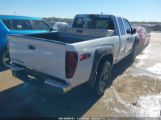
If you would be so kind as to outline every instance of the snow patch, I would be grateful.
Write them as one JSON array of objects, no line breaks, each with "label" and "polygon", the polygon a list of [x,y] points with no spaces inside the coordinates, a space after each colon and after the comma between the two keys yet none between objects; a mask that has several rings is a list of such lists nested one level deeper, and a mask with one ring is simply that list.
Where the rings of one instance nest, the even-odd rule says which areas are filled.
[{"label": "snow patch", "polygon": [[149,55],[151,51],[150,52],[151,45],[150,45],[142,52],[143,53],[139,55],[135,58],[140,61],[136,64],[136,66],[140,66],[144,64],[144,59],[150,58],[149,57]]},{"label": "snow patch", "polygon": [[154,67],[147,68],[147,70],[155,74],[160,75],[161,75],[161,63],[158,63],[153,66]]},{"label": "snow patch", "polygon": [[127,111],[118,109],[119,108],[114,108],[112,109],[118,113],[122,113],[121,114],[127,115]]},{"label": "snow patch", "polygon": [[161,76],[152,74],[143,73],[139,73],[137,74],[131,74],[135,77],[140,76],[147,76],[153,78],[152,81],[153,79],[160,80],[161,80]]},{"label": "snow patch", "polygon": [[124,101],[123,101],[115,89],[112,87],[113,93],[114,91],[115,97],[116,97],[118,102],[122,104],[126,107],[128,108],[131,104],[128,104]]},{"label": "snow patch", "polygon": [[137,103],[137,105],[138,106],[134,107],[134,111],[136,111],[137,117],[160,117],[161,113],[161,94],[157,94],[159,95],[146,96],[146,97],[144,96],[140,97]]},{"label": "snow patch", "polygon": [[132,68],[127,69],[131,72],[132,76],[136,77],[139,76],[145,76],[153,78],[152,80],[155,79],[161,80],[161,75],[152,73],[152,72],[147,70],[141,69],[134,68],[136,69]]}]

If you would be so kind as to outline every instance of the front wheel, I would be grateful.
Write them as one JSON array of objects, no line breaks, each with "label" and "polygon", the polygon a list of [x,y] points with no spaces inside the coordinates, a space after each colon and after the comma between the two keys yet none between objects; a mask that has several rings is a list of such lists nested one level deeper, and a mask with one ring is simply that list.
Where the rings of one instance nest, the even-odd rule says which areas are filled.
[{"label": "front wheel", "polygon": [[6,68],[10,68],[10,66],[9,66],[11,61],[10,56],[8,51],[4,51],[2,55],[1,61],[4,67],[5,65]]},{"label": "front wheel", "polygon": [[108,86],[109,88],[111,76],[111,67],[112,69],[111,64],[109,61],[107,61],[103,63],[99,66],[98,71],[97,78],[96,79],[96,83],[95,87],[96,93],[98,96],[103,96],[105,91]]},{"label": "front wheel", "polygon": [[136,43],[135,43],[133,47],[132,51],[129,56],[130,61],[133,63],[134,62],[137,55],[138,49],[137,50],[138,47]]}]

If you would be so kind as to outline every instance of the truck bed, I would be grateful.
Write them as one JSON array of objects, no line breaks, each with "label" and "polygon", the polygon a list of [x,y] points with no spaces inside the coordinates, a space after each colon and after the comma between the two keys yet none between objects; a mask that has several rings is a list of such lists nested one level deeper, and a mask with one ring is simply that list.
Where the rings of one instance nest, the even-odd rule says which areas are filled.
[{"label": "truck bed", "polygon": [[73,34],[62,33],[56,32],[50,32],[52,33],[37,34],[33,34],[27,35],[25,36],[40,38],[51,40],[65,43],[76,43],[82,41],[90,40],[91,39],[95,39],[93,37],[83,36],[85,37],[81,36],[76,36]]},{"label": "truck bed", "polygon": [[40,38],[51,40],[52,40],[65,43],[75,43],[83,41],[91,40],[94,39],[108,36],[112,36],[112,35],[114,31],[110,30],[106,31],[108,30],[97,30],[95,29],[91,30],[87,30],[81,29],[77,30],[73,28],[67,30],[63,30],[59,32],[52,32],[48,33],[34,34],[27,35],[25,36]]},{"label": "truck bed", "polygon": [[[86,31],[81,32],[81,30],[78,31],[72,30],[70,31],[64,32],[66,31],[36,34],[24,35],[10,35],[8,36],[9,44],[9,50],[12,63],[23,66],[48,75],[64,80],[66,80],[65,72],[65,68],[66,52],[74,49],[80,52],[78,53],[81,54],[83,48],[86,48],[104,43],[104,42],[107,43],[107,38],[104,36],[107,36],[107,30],[105,30],[106,35],[98,34],[97,35],[95,30],[94,29],[91,33],[85,30]],[[109,40],[109,42],[111,41],[113,42],[119,39],[114,39],[111,37],[108,38],[113,40]],[[76,43],[79,42],[76,48],[72,43]],[[87,41],[91,43],[86,44],[85,43],[81,41]],[[101,41],[100,43],[100,39],[96,39],[96,38],[100,38],[102,37]],[[91,44],[92,41],[96,41],[92,44]],[[86,68],[90,70],[90,67]]]}]

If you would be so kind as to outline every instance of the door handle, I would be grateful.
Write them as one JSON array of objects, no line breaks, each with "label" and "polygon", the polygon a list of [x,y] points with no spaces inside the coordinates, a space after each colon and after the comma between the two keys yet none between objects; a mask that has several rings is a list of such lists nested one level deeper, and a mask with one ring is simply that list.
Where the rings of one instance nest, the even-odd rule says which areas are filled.
[{"label": "door handle", "polygon": [[128,42],[130,39],[130,37],[128,37],[127,40]]},{"label": "door handle", "polygon": [[31,45],[28,45],[28,49],[35,50],[36,49],[35,46]]},{"label": "door handle", "polygon": [[77,33],[83,33],[83,30],[76,30]]}]

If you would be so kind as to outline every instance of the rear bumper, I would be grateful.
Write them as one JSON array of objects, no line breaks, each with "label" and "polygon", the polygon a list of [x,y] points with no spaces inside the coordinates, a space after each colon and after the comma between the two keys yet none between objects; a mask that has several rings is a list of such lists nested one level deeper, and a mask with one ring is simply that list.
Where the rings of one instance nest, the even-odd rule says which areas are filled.
[{"label": "rear bumper", "polygon": [[64,84],[61,83],[56,81],[57,80],[51,79],[46,79],[44,82],[44,86],[45,88],[53,91],[57,93],[65,93],[71,90],[71,89],[70,85]]},{"label": "rear bumper", "polygon": [[[41,73],[34,71],[35,72],[41,75],[43,80],[43,82],[41,81],[42,86],[46,89],[52,91],[56,93],[61,93],[59,94],[64,93],[65,93],[71,90],[71,84],[66,82],[66,81],[53,77],[50,76],[43,73]],[[25,69],[29,70],[28,68],[21,66],[20,66],[16,64],[11,64],[10,67],[11,70],[14,71],[18,72],[23,70],[27,70]],[[28,76],[32,76],[33,75],[29,75],[26,73]],[[33,73],[33,70],[32,71]]]}]

